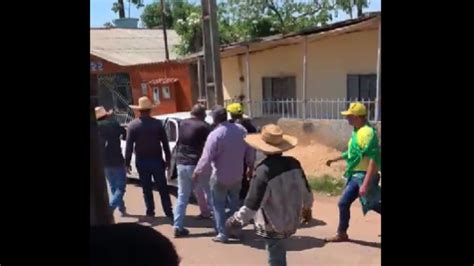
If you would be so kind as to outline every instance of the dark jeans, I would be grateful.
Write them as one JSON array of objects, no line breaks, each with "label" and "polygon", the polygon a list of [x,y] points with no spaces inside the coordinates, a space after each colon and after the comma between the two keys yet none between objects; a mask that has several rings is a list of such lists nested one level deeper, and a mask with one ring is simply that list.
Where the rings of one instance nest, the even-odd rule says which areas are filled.
[{"label": "dark jeans", "polygon": [[268,253],[268,264],[271,266],[285,266],[287,265],[286,258],[286,239],[265,239],[266,247],[266,249]]},{"label": "dark jeans", "polygon": [[241,203],[240,206],[243,206],[244,201],[248,193],[250,186],[250,180],[247,179],[246,173],[247,169],[247,166],[244,162],[244,166],[243,177],[241,185],[241,189],[239,193],[240,203]]},{"label": "dark jeans", "polygon": [[155,216],[155,208],[153,194],[153,181],[157,184],[159,193],[161,198],[162,207],[165,215],[169,217],[173,217],[172,207],[165,175],[165,165],[162,159],[136,159],[136,167],[139,174],[140,181],[142,186],[144,199],[147,210],[145,214]]},{"label": "dark jeans", "polygon": [[242,180],[241,186],[242,186],[240,191],[239,193],[239,197],[243,203],[248,193],[250,186],[250,182],[245,175]]},{"label": "dark jeans", "polygon": [[[359,196],[359,184],[355,178],[346,184],[346,187],[342,195],[338,204],[339,210],[339,220],[338,233],[346,233],[349,226],[350,214],[350,208],[352,204]],[[380,203],[372,209],[379,214],[381,213],[381,205]],[[378,182],[378,177],[374,177],[374,182]]]}]

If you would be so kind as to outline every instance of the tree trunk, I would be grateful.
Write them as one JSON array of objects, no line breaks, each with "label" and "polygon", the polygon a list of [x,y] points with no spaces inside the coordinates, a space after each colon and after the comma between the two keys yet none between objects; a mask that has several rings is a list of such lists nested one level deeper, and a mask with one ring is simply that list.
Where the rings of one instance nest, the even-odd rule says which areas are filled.
[{"label": "tree trunk", "polygon": [[109,203],[105,178],[104,176],[103,163],[99,147],[99,139],[96,119],[95,116],[94,107],[97,106],[97,75],[91,75],[90,80],[90,225],[97,225],[112,224],[114,223],[114,219],[109,207]]},{"label": "tree trunk", "polygon": [[119,8],[119,17],[120,19],[125,18],[125,16],[124,1],[122,0],[118,0]]},{"label": "tree trunk", "polygon": [[364,4],[363,2],[365,1],[356,1],[357,9],[357,16],[358,18],[362,17],[363,13],[363,8]]}]

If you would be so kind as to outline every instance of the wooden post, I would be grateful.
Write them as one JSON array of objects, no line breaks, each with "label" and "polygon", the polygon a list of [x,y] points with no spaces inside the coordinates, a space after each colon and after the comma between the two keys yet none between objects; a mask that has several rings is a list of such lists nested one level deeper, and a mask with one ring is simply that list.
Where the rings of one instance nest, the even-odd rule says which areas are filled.
[{"label": "wooden post", "polygon": [[222,77],[220,55],[220,41],[218,29],[217,18],[217,9],[216,0],[209,0],[209,7],[211,42],[213,68],[214,86],[216,102],[217,104],[222,105],[224,104],[223,98]]},{"label": "wooden post", "polygon": [[303,58],[303,92],[302,90],[303,106],[302,113],[303,119],[306,119],[306,102],[307,98],[306,94],[307,88],[307,38],[308,37],[304,36],[303,45],[304,45],[303,50],[304,51]]},{"label": "wooden post", "polygon": [[223,105],[222,75],[221,71],[220,52],[220,46],[218,29],[217,24],[217,13],[216,0],[201,0],[202,8],[203,38],[206,75],[206,90],[212,90],[214,97],[206,99],[209,107],[217,104]]},{"label": "wooden post", "polygon": [[205,84],[205,93],[207,108],[212,108],[215,104],[214,98],[208,97],[210,93],[214,94],[214,82],[212,64],[212,52],[210,40],[211,40],[210,29],[209,3],[208,0],[201,0],[202,12],[202,23],[203,45],[204,58]]},{"label": "wooden post", "polygon": [[103,162],[99,147],[99,140],[98,131],[94,108],[97,104],[97,80],[96,76],[91,76],[90,83],[90,225],[97,225],[112,224],[114,223],[114,219],[109,207],[109,203],[107,189],[104,174]]},{"label": "wooden post", "polygon": [[247,44],[246,57],[246,87],[247,93],[248,109],[248,113],[251,119],[252,117],[253,119],[252,112],[252,104],[251,89],[250,68],[250,64],[249,47]]},{"label": "wooden post", "polygon": [[202,99],[204,95],[203,93],[202,76],[202,63],[200,58],[198,56],[197,62],[197,66],[198,84],[198,94],[199,100],[203,100]]},{"label": "wooden post", "polygon": [[381,19],[379,24],[378,39],[378,47],[377,68],[377,79],[376,90],[375,111],[375,121],[379,121],[381,117],[380,118],[381,100],[381,51]]},{"label": "wooden post", "polygon": [[169,61],[169,54],[167,38],[166,25],[165,11],[164,0],[160,0],[161,10],[162,24],[164,40],[165,48],[165,55],[166,61]]}]

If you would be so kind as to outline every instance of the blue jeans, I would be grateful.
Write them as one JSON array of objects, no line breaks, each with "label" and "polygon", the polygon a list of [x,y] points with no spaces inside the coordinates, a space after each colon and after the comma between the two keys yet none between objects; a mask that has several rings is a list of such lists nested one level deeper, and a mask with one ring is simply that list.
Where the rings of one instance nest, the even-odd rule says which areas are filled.
[{"label": "blue jeans", "polygon": [[270,266],[285,266],[287,265],[286,260],[286,247],[285,245],[286,239],[265,239],[266,245],[266,249],[268,253],[268,262]]},{"label": "blue jeans", "polygon": [[224,185],[218,182],[215,177],[211,177],[210,181],[211,193],[211,197],[214,213],[214,217],[216,228],[218,233],[218,237],[225,239],[229,239],[227,233],[225,229],[225,223],[227,218],[225,213],[226,201],[230,210],[231,215],[237,211],[238,211],[239,205],[239,195],[241,187],[241,181],[240,181],[233,185],[229,186]]},{"label": "blue jeans", "polygon": [[[352,204],[359,196],[359,185],[356,179],[354,178],[347,183],[344,191],[340,199],[338,204],[339,210],[339,224],[337,232],[345,234],[348,230],[350,218],[350,208]],[[372,209],[380,214],[381,210],[381,206],[380,204]],[[373,181],[378,183],[378,178],[374,177]]]},{"label": "blue jeans", "polygon": [[165,174],[165,165],[162,159],[140,159],[136,158],[136,167],[139,174],[140,181],[142,186],[143,194],[146,207],[146,214],[153,216],[155,215],[155,209],[153,193],[153,181],[157,184],[159,193],[160,194],[162,207],[164,212],[167,217],[172,217],[173,215],[170,197],[166,179]]},{"label": "blue jeans", "polygon": [[174,210],[174,228],[181,230],[184,228],[184,220],[186,209],[193,186],[192,175],[196,166],[197,165],[183,165],[177,164],[178,188],[178,193],[177,202],[176,206]]},{"label": "blue jeans", "polygon": [[123,213],[126,211],[125,205],[123,199],[125,193],[126,187],[126,173],[124,165],[119,167],[105,167],[104,173],[109,183],[110,189],[111,191],[110,202],[109,204],[112,212],[117,208],[119,208],[119,211]]}]

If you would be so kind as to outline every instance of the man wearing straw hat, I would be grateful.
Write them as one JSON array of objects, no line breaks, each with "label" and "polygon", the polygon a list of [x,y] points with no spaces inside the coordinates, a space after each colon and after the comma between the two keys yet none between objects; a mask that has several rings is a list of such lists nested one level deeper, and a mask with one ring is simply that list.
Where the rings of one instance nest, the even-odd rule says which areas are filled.
[{"label": "man wearing straw hat", "polygon": [[368,124],[367,117],[367,113],[365,105],[359,102],[350,103],[349,109],[340,113],[347,118],[349,124],[354,127],[351,139],[349,141],[347,151],[343,153],[341,157],[327,161],[328,167],[334,162],[341,160],[345,160],[347,164],[344,175],[347,179],[346,186],[338,204],[339,210],[339,224],[336,236],[326,239],[327,242],[343,242],[349,240],[347,230],[349,226],[350,214],[350,208],[353,203],[358,197],[362,205],[362,209],[364,216],[370,209],[381,214],[381,192],[378,184],[379,180],[377,172],[381,165],[380,150],[376,130]]},{"label": "man wearing straw hat", "polygon": [[126,172],[124,160],[120,144],[120,137],[125,140],[126,133],[125,129],[114,119],[111,116],[114,111],[108,111],[102,106],[95,107],[95,113],[98,125],[99,135],[100,135],[104,154],[104,172],[109,184],[111,193],[110,204],[111,211],[114,212],[117,207],[123,217],[126,215],[126,210],[123,198],[126,188]]},{"label": "man wearing straw hat", "polygon": [[[155,107],[147,96],[140,97],[138,106],[132,105],[129,107],[139,111],[140,115],[129,124],[126,145],[126,165],[130,171],[131,156],[134,149],[136,157],[136,165],[143,191],[144,199],[146,207],[146,215],[149,217],[155,217],[155,208],[153,194],[153,181],[157,184],[163,210],[166,216],[173,222],[174,218],[165,173],[165,169],[169,167],[171,156],[168,140],[165,130],[161,121],[150,116],[151,109]],[[165,160],[163,160],[163,150],[165,155]]]},{"label": "man wearing straw hat", "polygon": [[268,263],[272,266],[286,265],[286,255],[285,240],[295,233],[300,224],[300,218],[303,212],[304,223],[311,221],[311,209],[313,202],[313,196],[304,172],[298,160],[292,157],[282,155],[282,153],[295,147],[298,141],[295,137],[284,134],[280,127],[271,123],[263,127],[260,134],[249,134],[244,140],[252,147],[263,152],[267,156],[257,167],[255,171],[256,174],[251,183],[250,188],[243,207],[226,221],[226,230],[233,231],[238,230],[254,218],[257,235],[265,238],[266,246],[269,256]]}]

